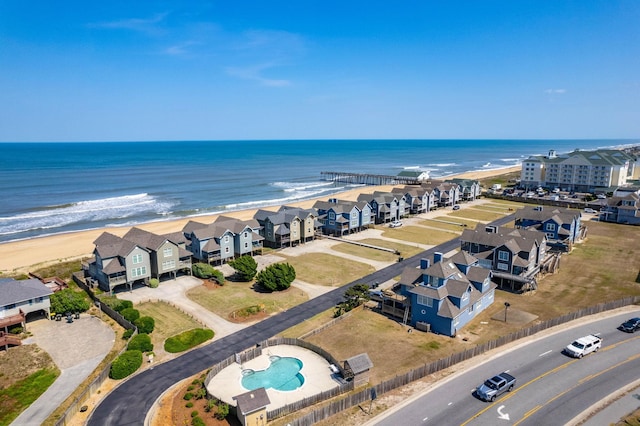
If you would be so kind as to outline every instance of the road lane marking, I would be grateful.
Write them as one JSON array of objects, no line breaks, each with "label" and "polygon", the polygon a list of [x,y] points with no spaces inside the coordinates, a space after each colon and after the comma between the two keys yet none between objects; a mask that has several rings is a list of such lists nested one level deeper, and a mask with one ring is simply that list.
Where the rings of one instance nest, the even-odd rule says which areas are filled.
[{"label": "road lane marking", "polygon": [[547,351],[539,355],[539,357],[541,357],[548,354],[552,352],[552,350],[548,350],[550,351]]}]

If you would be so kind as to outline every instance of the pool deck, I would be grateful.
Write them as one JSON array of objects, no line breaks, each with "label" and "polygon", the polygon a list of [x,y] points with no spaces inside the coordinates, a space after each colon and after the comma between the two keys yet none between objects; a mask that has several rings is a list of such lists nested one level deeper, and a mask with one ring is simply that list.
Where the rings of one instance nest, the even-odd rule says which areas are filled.
[{"label": "pool deck", "polygon": [[236,402],[232,397],[248,392],[241,383],[243,369],[263,370],[269,367],[270,363],[269,356],[274,355],[282,357],[294,357],[302,360],[303,366],[300,372],[304,377],[304,384],[299,388],[292,391],[278,391],[271,388],[267,389],[267,394],[271,403],[267,406],[267,410],[272,410],[281,407],[299,400],[339,386],[339,382],[334,378],[328,361],[316,353],[297,346],[287,345],[279,345],[265,348],[262,355],[241,365],[235,363],[224,369],[211,380],[207,387],[208,391],[217,398],[231,405],[236,406]]}]

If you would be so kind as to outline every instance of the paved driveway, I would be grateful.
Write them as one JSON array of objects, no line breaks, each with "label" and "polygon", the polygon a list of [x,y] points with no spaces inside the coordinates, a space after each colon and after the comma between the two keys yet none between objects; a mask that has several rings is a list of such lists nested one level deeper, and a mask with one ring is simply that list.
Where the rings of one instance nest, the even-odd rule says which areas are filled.
[{"label": "paved driveway", "polygon": [[42,319],[27,323],[27,329],[33,336],[23,340],[23,344],[35,344],[47,352],[61,370],[61,374],[45,393],[22,413],[12,424],[17,425],[41,425],[44,421],[93,371],[110,351],[114,345],[115,334],[112,329],[97,318],[88,314],[81,314],[80,318],[71,323],[64,321],[53,321]]}]

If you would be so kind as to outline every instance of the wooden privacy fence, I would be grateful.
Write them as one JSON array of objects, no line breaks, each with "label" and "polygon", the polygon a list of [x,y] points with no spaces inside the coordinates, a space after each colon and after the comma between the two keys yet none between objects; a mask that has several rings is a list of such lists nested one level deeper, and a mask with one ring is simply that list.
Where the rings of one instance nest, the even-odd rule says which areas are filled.
[{"label": "wooden privacy fence", "polygon": [[635,296],[596,305],[536,324],[466,350],[418,367],[404,374],[400,375],[369,388],[364,389],[318,408],[305,415],[287,422],[291,426],[309,426],[326,419],[345,410],[371,400],[372,388],[378,396],[403,386],[486,352],[525,337],[533,335],[543,330],[586,316],[634,304],[640,303],[640,296]]}]

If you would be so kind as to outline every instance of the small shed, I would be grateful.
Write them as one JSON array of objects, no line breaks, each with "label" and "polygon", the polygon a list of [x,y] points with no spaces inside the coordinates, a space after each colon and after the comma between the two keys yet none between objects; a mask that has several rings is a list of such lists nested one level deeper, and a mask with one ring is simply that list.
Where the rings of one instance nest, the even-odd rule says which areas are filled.
[{"label": "small shed", "polygon": [[270,400],[264,387],[262,387],[233,397],[233,399],[237,401],[237,416],[243,426],[255,425],[262,426],[267,424],[267,414],[266,407],[270,404]]},{"label": "small shed", "polygon": [[363,353],[350,358],[344,361],[344,377],[349,380],[350,379],[354,381],[355,388],[368,383],[370,378],[370,370],[374,365],[366,353]]}]

